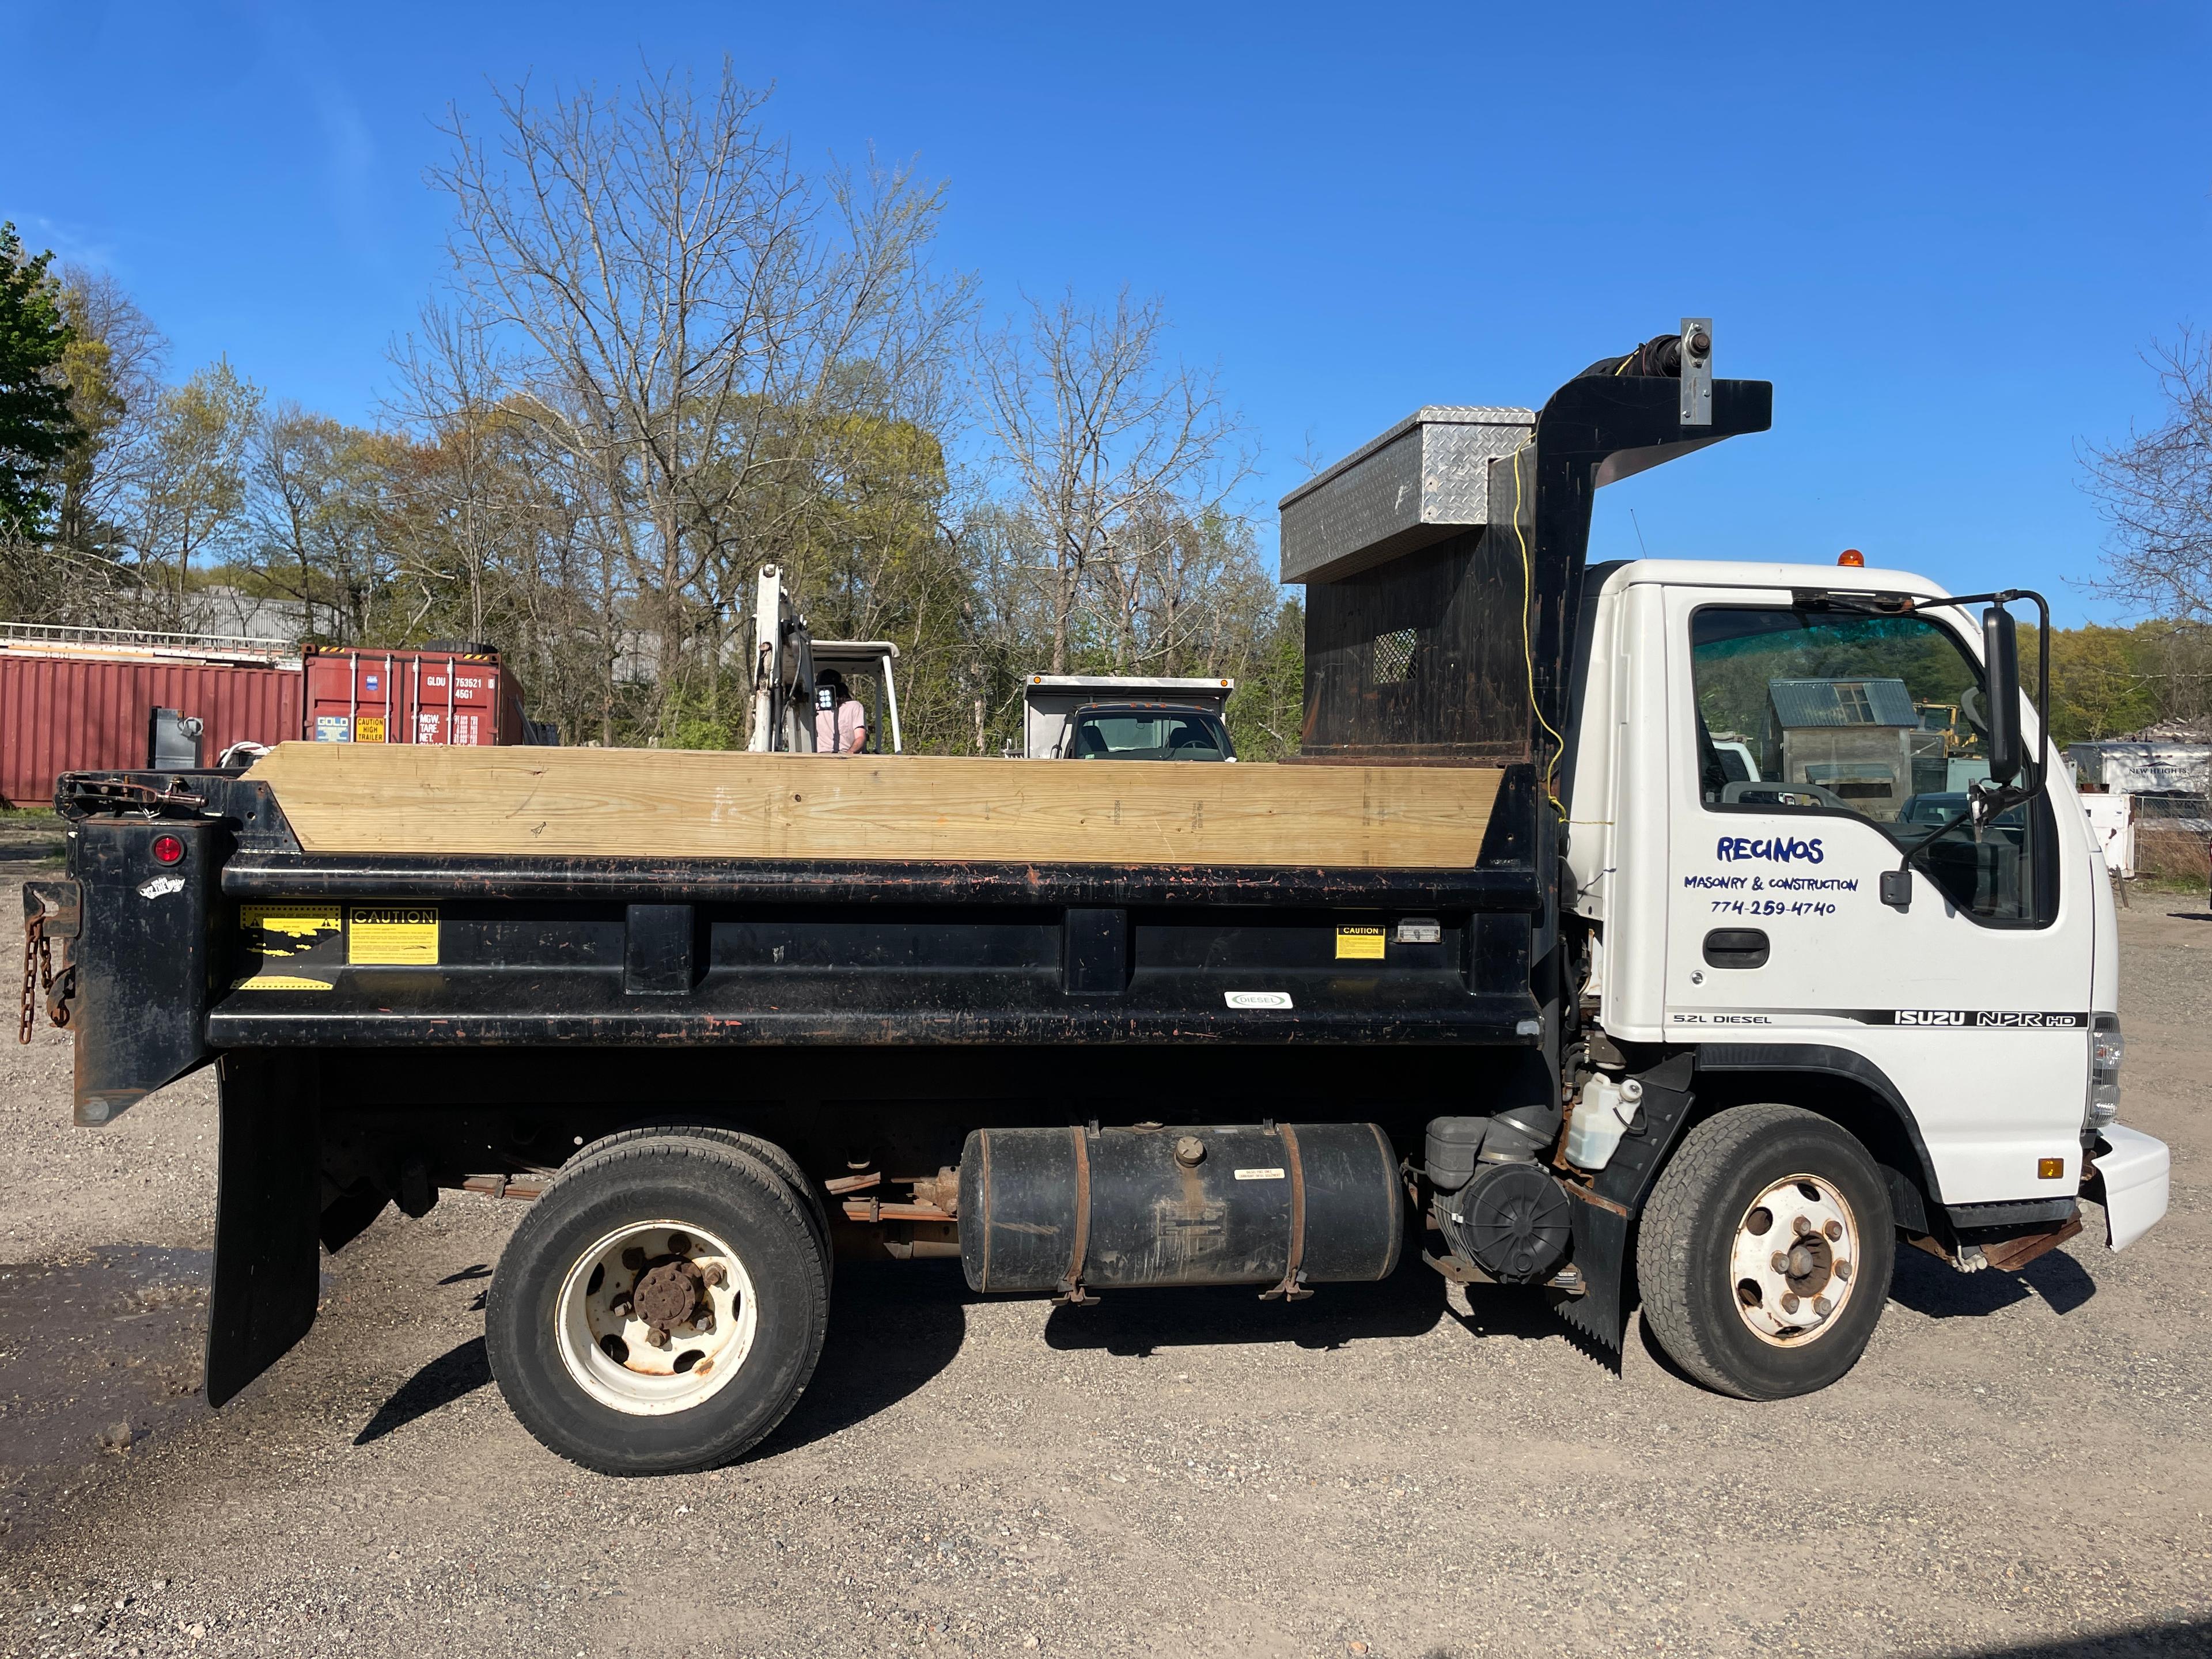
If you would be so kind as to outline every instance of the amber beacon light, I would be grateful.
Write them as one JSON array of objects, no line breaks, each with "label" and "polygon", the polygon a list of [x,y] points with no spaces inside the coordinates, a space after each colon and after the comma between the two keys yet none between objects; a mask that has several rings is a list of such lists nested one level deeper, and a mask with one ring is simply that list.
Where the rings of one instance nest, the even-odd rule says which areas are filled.
[{"label": "amber beacon light", "polygon": [[1846,549],[1839,556],[1837,561],[1838,566],[1851,568],[1864,568],[1865,559],[1862,551],[1856,549]]}]

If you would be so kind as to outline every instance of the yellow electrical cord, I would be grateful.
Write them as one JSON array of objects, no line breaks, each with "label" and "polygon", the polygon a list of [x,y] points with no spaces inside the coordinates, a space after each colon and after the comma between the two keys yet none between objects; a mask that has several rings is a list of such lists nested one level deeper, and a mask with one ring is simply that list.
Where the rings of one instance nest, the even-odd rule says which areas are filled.
[{"label": "yellow electrical cord", "polygon": [[1534,677],[1530,617],[1534,601],[1532,560],[1521,522],[1522,493],[1520,455],[1533,440],[1533,434],[1519,445],[1510,456],[1515,487],[1513,521],[1525,579],[1522,617],[1525,665],[1532,711],[1539,723],[1555,744],[1547,760],[1543,782],[1547,798],[1563,820],[1568,816],[1565,809],[1557,795],[1553,781],[1559,757],[1564,748],[1564,739],[1544,715],[1538,699]]}]

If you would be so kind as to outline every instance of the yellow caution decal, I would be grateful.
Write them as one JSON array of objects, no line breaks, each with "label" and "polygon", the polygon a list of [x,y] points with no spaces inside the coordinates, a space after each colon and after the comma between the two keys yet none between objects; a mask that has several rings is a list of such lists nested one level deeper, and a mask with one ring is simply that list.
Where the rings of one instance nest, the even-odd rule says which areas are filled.
[{"label": "yellow caution decal", "polygon": [[1380,960],[1385,957],[1384,932],[1381,927],[1339,927],[1335,935],[1335,956],[1337,959]]},{"label": "yellow caution decal", "polygon": [[350,965],[437,965],[440,961],[440,915],[435,905],[379,903],[349,906],[346,959]]},{"label": "yellow caution decal", "polygon": [[243,904],[240,909],[240,927],[264,957],[295,954],[311,949],[319,934],[337,933],[343,924],[338,908],[335,904],[312,903]]}]

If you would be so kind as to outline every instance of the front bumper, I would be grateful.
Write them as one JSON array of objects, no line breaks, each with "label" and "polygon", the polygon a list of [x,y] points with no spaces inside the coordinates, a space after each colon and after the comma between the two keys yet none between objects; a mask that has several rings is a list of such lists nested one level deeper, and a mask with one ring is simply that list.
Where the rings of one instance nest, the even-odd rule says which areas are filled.
[{"label": "front bumper", "polygon": [[2103,1207],[2106,1218],[2108,1249],[2117,1251],[2135,1242],[2165,1216],[2168,1206],[2171,1154],[2165,1142],[2114,1123],[2100,1130],[2101,1141],[2083,1194]]}]

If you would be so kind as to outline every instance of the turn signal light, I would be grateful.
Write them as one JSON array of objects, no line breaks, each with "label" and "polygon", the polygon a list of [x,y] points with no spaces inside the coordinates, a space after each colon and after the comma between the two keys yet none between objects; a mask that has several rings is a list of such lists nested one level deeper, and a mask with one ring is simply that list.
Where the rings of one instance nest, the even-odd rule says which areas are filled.
[{"label": "turn signal light", "polygon": [[173,836],[165,834],[155,838],[151,844],[151,852],[156,860],[164,865],[175,865],[184,858],[185,848],[180,839]]},{"label": "turn signal light", "polygon": [[2038,1161],[2038,1179],[2051,1180],[2062,1178],[2063,1172],[2063,1159],[2059,1158],[2045,1158]]},{"label": "turn signal light", "polygon": [[1847,549],[1841,553],[1837,561],[1838,566],[1851,568],[1864,568],[1865,561],[1863,552],[1856,549]]}]

